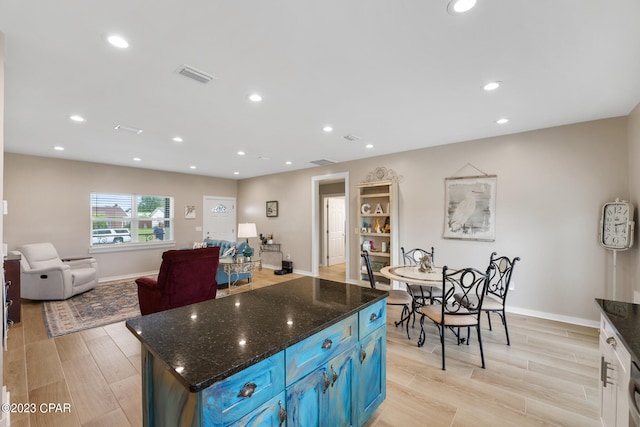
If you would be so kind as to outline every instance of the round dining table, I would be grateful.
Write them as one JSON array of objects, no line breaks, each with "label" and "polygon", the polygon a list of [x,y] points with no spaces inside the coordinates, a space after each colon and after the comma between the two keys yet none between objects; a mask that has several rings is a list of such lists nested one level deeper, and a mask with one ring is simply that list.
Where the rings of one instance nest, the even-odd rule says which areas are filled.
[{"label": "round dining table", "polygon": [[420,272],[418,266],[403,266],[389,266],[383,267],[380,271],[381,274],[388,279],[411,284],[433,287],[442,288],[442,267],[433,267],[431,272]]}]

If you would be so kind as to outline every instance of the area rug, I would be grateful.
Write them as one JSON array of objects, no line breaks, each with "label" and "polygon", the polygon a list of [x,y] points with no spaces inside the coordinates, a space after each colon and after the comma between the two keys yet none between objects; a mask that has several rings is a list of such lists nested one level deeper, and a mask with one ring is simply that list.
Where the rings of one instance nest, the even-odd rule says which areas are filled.
[{"label": "area rug", "polygon": [[43,313],[48,336],[52,338],[87,329],[103,326],[132,318],[140,315],[137,292],[137,286],[132,278],[118,281],[106,282],[99,284],[93,289],[63,301],[51,301],[43,302]]}]

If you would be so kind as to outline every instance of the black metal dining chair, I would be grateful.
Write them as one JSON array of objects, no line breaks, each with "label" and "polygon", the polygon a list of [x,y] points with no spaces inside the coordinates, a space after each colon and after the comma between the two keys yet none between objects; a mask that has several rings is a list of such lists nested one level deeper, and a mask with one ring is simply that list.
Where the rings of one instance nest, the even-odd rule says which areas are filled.
[{"label": "black metal dining chair", "polygon": [[[395,326],[403,325],[406,320],[406,330],[407,336],[410,340],[409,325],[409,320],[413,314],[413,303],[414,299],[410,291],[391,289],[387,298],[387,305],[398,306],[402,306],[401,319],[398,321],[394,322]],[[376,283],[372,268],[368,251],[363,251],[361,255],[364,260],[371,288],[376,289]]]},{"label": "black metal dining chair", "polygon": [[[483,369],[485,364],[480,327],[480,318],[483,301],[486,290],[489,275],[473,268],[467,268],[455,271],[450,270],[445,266],[442,273],[443,277],[443,289],[442,304],[431,304],[418,307],[415,312],[421,315],[420,323],[421,329],[418,346],[423,346],[426,339],[424,324],[425,318],[429,318],[437,327],[439,333],[442,351],[442,369],[446,371],[445,360],[445,332],[448,328],[455,335],[458,345],[465,342],[469,344],[471,326],[475,328],[477,332]],[[466,339],[461,337],[460,332],[464,328],[468,329]]]},{"label": "black metal dining chair", "polygon": [[491,318],[490,314],[495,313],[499,315],[505,329],[507,344],[510,345],[510,339],[507,324],[505,305],[514,267],[516,262],[521,260],[518,256],[511,259],[505,256],[497,257],[497,253],[493,252],[490,257],[489,270],[488,268],[489,278],[486,293],[482,308],[485,313],[486,311],[490,330],[492,330]]},{"label": "black metal dining chair", "polygon": [[[428,301],[431,305],[434,301],[434,299],[440,299],[442,294],[440,289],[429,286],[413,284],[407,283],[407,287],[410,288],[414,298],[414,309],[419,306],[426,305]],[[433,246],[430,252],[420,248],[415,248],[407,251],[401,246],[401,251],[403,262],[405,266],[414,266],[419,265],[420,261],[426,256],[430,256],[432,264],[434,261],[434,257],[435,251]],[[414,324],[415,322],[415,314],[414,316]]]}]

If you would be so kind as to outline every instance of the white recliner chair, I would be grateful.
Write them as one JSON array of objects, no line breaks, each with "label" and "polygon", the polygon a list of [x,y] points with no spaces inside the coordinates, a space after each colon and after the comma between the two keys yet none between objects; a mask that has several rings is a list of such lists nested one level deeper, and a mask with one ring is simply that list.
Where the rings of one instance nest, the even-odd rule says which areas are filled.
[{"label": "white recliner chair", "polygon": [[21,255],[21,297],[34,300],[62,300],[94,288],[98,283],[97,261],[93,258],[74,260],[61,260],[54,246],[50,243],[35,243],[22,245],[18,250],[11,253]]}]

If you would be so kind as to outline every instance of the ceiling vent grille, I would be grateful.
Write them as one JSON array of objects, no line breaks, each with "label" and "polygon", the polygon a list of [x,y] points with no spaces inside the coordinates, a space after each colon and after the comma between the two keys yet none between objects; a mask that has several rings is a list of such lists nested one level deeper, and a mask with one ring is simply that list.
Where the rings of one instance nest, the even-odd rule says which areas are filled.
[{"label": "ceiling vent grille", "polygon": [[142,129],[118,124],[113,128],[116,130],[132,133],[139,134],[140,134],[144,131]]},{"label": "ceiling vent grille", "polygon": [[331,160],[325,159],[321,159],[319,160],[311,161],[310,163],[320,166],[328,165],[336,163],[336,162]]},{"label": "ceiling vent grille", "polygon": [[216,77],[205,72],[192,67],[185,64],[183,64],[178,68],[178,73],[184,76],[204,84],[208,83],[216,78]]},{"label": "ceiling vent grille", "polygon": [[356,141],[362,138],[359,137],[351,134],[346,134],[348,135],[344,135],[343,138],[349,141]]}]

